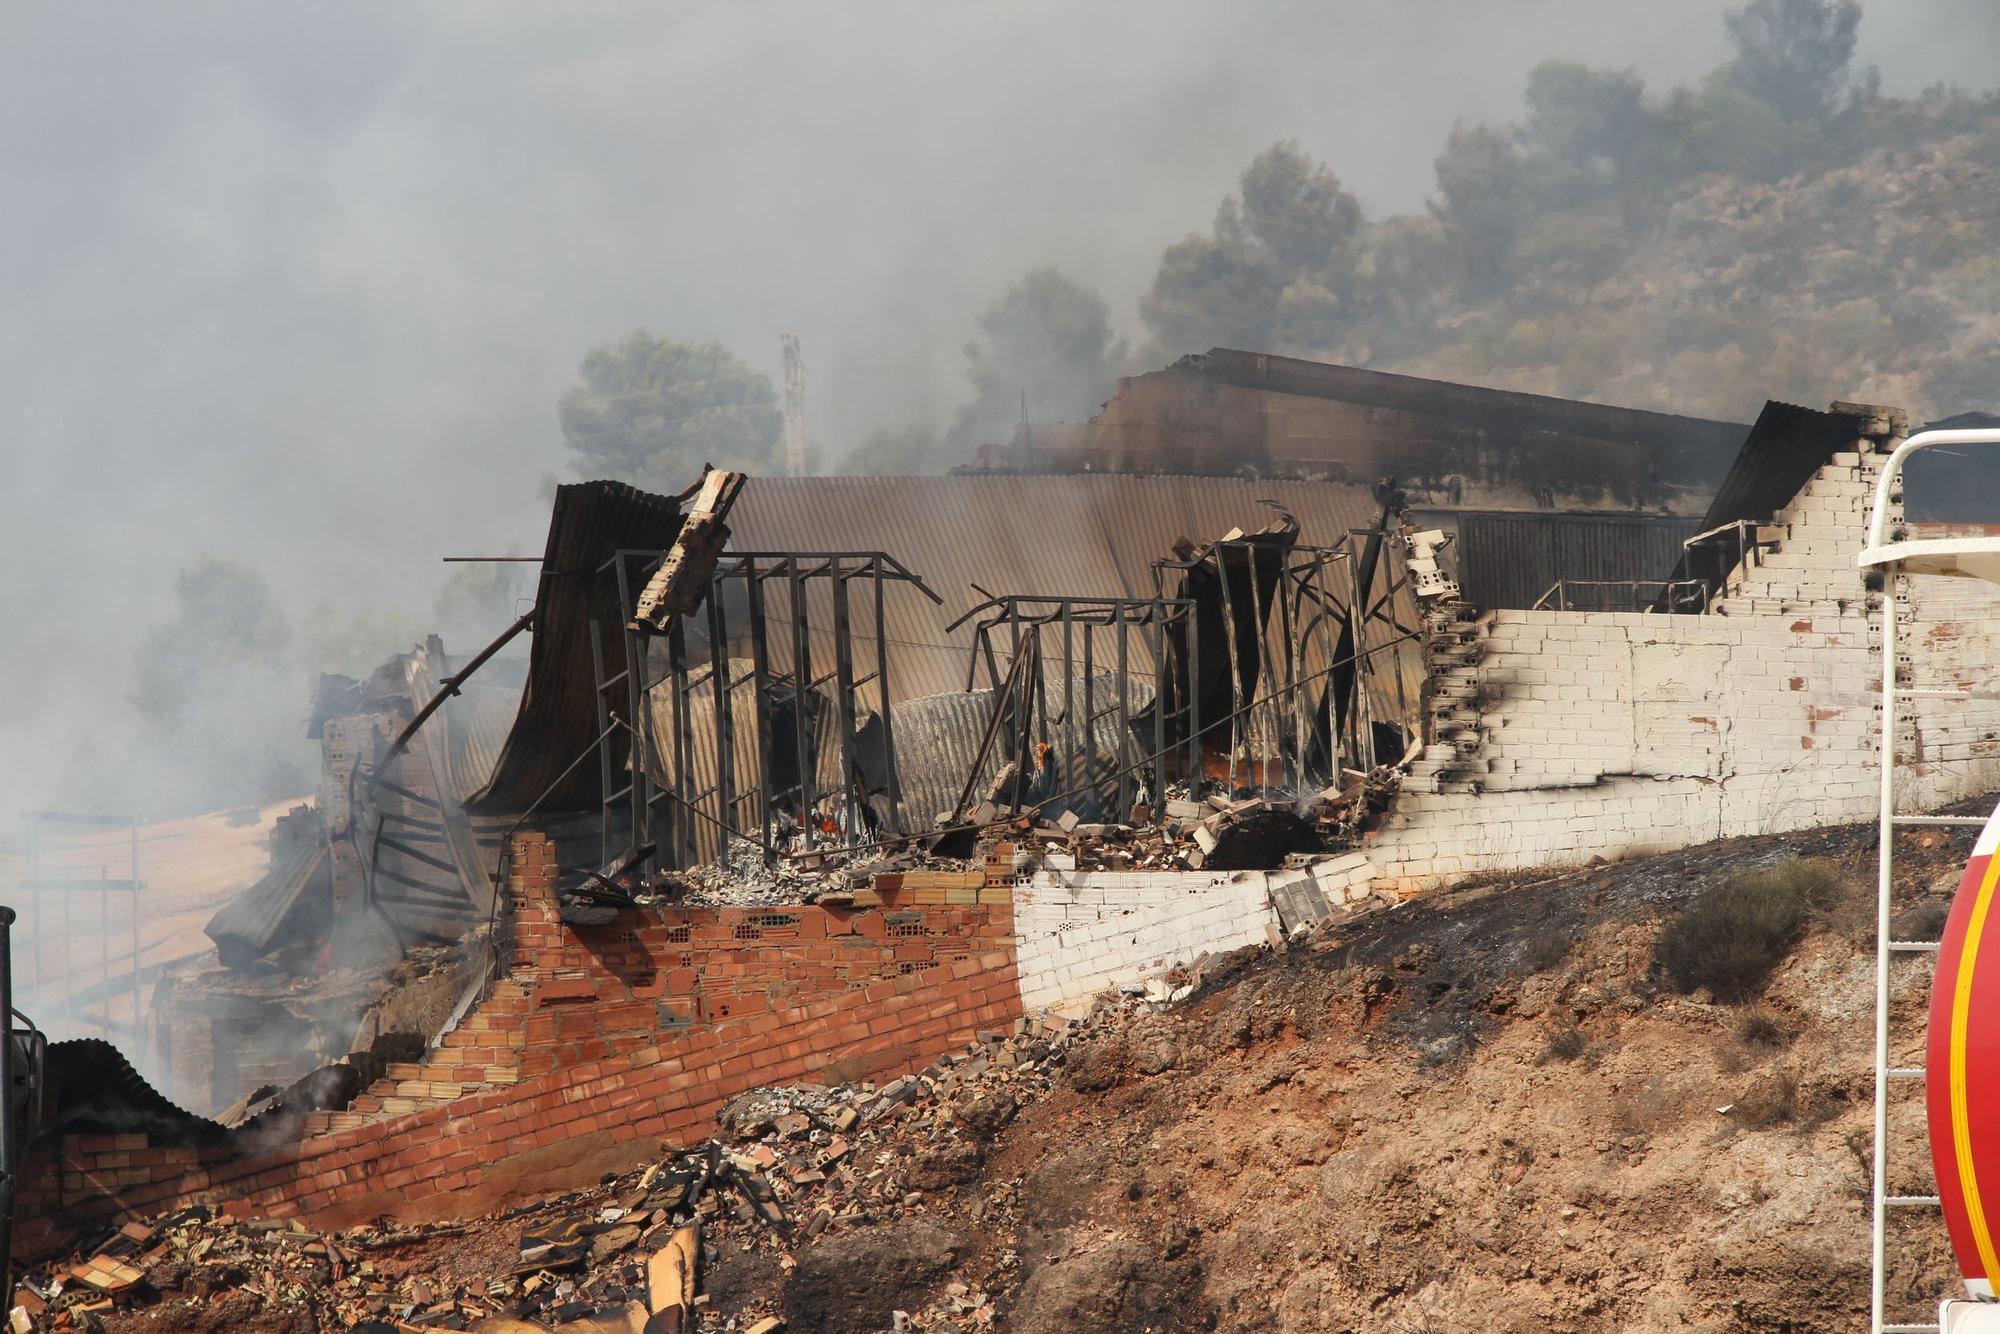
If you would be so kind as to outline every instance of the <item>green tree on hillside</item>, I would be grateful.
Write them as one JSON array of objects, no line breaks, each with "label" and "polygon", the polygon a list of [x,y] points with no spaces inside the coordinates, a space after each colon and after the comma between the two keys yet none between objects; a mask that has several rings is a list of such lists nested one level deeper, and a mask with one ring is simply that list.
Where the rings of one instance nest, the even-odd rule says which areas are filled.
[{"label": "green tree on hillside", "polygon": [[1325,164],[1314,161],[1297,143],[1285,140],[1263,151],[1248,165],[1239,182],[1240,194],[1225,197],[1218,209],[1212,233],[1190,235],[1166,250],[1149,293],[1141,301],[1141,315],[1160,344],[1173,355],[1218,345],[1250,348],[1326,346],[1336,341],[1356,313],[1357,263],[1362,251],[1363,217],[1360,205]]},{"label": "green tree on hillside", "polygon": [[944,441],[949,451],[961,456],[979,444],[1009,440],[1025,406],[1030,419],[1042,421],[1081,420],[1096,412],[1125,368],[1126,346],[1112,334],[1109,307],[1099,294],[1050,267],[1031,271],[1001,294],[978,318],[979,337],[964,347],[974,398],[960,409]]},{"label": "green tree on hillside", "polygon": [[1533,213],[1520,153],[1509,134],[1484,124],[1474,127],[1454,126],[1435,164],[1437,196],[1430,207],[1457,256],[1462,281],[1472,293],[1489,292],[1501,284],[1514,241]]},{"label": "green tree on hillside", "polygon": [[1725,26],[1736,55],[1730,71],[1732,81],[1745,93],[1766,103],[1790,121],[1824,118],[1874,95],[1878,81],[1872,68],[1858,74],[1851,69],[1861,11],[1859,0],[1750,0],[1746,5],[1725,15]]},{"label": "green tree on hillside", "polygon": [[686,342],[662,338],[640,329],[618,342],[591,349],[580,365],[581,382],[562,395],[558,420],[572,455],[571,469],[580,476],[613,478],[655,491],[678,492],[698,474],[704,462],[744,471],[772,471],[778,464],[781,417],[772,383],[717,341]]},{"label": "green tree on hillside", "polygon": [[1525,93],[1526,113],[1518,137],[1530,160],[1538,165],[1536,187],[1543,197],[1572,204],[1584,202],[1602,193],[1626,188],[1658,168],[1658,118],[1645,103],[1643,82],[1634,72],[1593,70],[1575,61],[1544,61],[1531,72]]}]

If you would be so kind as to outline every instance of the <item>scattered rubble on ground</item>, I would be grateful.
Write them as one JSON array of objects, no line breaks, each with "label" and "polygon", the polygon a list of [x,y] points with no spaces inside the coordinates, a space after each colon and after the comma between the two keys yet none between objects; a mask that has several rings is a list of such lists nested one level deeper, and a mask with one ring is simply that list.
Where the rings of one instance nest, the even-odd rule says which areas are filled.
[{"label": "scattered rubble on ground", "polygon": [[[735,1098],[719,1113],[717,1137],[597,1186],[473,1220],[407,1227],[378,1224],[327,1234],[293,1221],[226,1218],[199,1207],[124,1227],[78,1255],[28,1276],[15,1295],[27,1327],[14,1330],[101,1330],[128,1317],[178,1328],[216,1328],[226,1311],[293,1312],[297,1328],[498,1330],[494,1320],[525,1321],[579,1334],[657,1334],[647,1272],[665,1247],[694,1245],[703,1271],[725,1259],[813,1280],[811,1249],[830,1238],[853,1235],[872,1246],[884,1231],[923,1227],[933,1199],[980,1177],[995,1138],[1029,1104],[1061,1085],[1070,1056],[1083,1044],[1191,994],[1209,960],[1142,985],[1124,988],[1069,1016],[1048,1013],[993,1033],[913,1074],[882,1082],[765,1088]],[[995,1323],[994,1288],[1015,1281],[1015,1263],[1002,1258],[981,1275],[954,1277],[931,1299],[881,1321],[897,1329],[973,1331]],[[687,1330],[770,1334],[785,1327],[785,1304],[770,1295],[719,1314],[705,1291],[691,1299]],[[1013,1209],[1013,1192],[1001,1187],[985,1203],[997,1223]]]},{"label": "scattered rubble on ground", "polygon": [[1348,770],[1340,783],[1316,791],[1259,793],[1252,787],[1207,781],[1192,795],[1186,784],[1172,784],[1159,808],[1142,792],[1129,822],[1083,822],[1068,808],[1003,807],[984,801],[960,821],[933,832],[926,841],[941,848],[956,834],[965,837],[968,857],[941,855],[914,841],[853,852],[790,853],[767,860],[757,845],[739,839],[721,861],[658,877],[632,900],[641,905],[670,902],[716,906],[761,907],[803,902],[864,902],[869,881],[877,874],[911,870],[983,870],[1017,874],[1047,871],[1262,869],[1355,846],[1375,817],[1388,808],[1402,778],[1402,766],[1383,764],[1366,773]]}]

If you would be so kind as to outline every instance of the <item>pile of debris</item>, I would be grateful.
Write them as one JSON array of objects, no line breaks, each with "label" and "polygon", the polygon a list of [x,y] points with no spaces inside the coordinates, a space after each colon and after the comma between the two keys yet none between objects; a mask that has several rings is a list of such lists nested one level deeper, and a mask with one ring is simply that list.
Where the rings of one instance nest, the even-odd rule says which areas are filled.
[{"label": "pile of debris", "polygon": [[[833,1232],[924,1214],[937,1194],[979,1176],[994,1138],[1025,1105],[1053,1089],[1076,1043],[1193,992],[1202,965],[1100,998],[1087,1012],[1041,1014],[942,1057],[921,1072],[889,1081],[768,1088],[741,1095],[720,1112],[718,1138],[587,1189],[466,1222],[318,1233],[296,1221],[232,1220],[198,1207],[114,1232],[73,1259],[25,1277],[15,1293],[11,1334],[48,1330],[104,1330],[108,1319],[133,1308],[176,1304],[191,1313],[309,1311],[320,1327],[384,1334],[432,1328],[505,1334],[512,1321],[586,1334],[719,1330],[771,1334],[785,1324],[773,1296],[721,1315],[693,1280],[725,1252],[764,1252],[789,1276],[804,1248]],[[981,1280],[948,1282],[933,1309],[895,1315],[898,1329],[985,1329],[995,1317],[990,1289],[1007,1281],[1005,1261]],[[1004,1212],[1014,1203],[1004,1191],[988,1205]],[[684,1290],[671,1284],[676,1264],[688,1272]],[[679,1324],[661,1323],[661,1311],[678,1311]]]},{"label": "pile of debris", "polygon": [[674,874],[687,888],[677,902],[721,906],[762,906],[806,902],[866,904],[871,878],[882,873],[919,870],[980,871],[993,881],[1044,870],[1220,870],[1273,869],[1318,855],[1358,846],[1362,835],[1390,805],[1406,771],[1404,765],[1383,764],[1366,773],[1346,771],[1343,783],[1319,791],[1231,796],[1221,782],[1207,781],[1192,793],[1185,784],[1171,786],[1156,817],[1151,799],[1142,793],[1129,822],[1085,822],[1072,811],[1016,810],[985,802],[974,808],[960,825],[934,836],[928,853],[913,843],[854,856],[845,866],[832,866],[842,855],[829,849],[811,869],[783,857],[768,865],[754,845],[740,842],[726,860]]},{"label": "pile of debris", "polygon": [[1135,806],[1132,823],[1092,823],[1064,810],[1051,821],[1030,813],[1005,822],[1003,813],[983,807],[972,813],[974,821],[993,821],[984,831],[990,839],[980,848],[983,870],[1004,876],[1047,870],[1222,869],[1274,869],[1292,858],[1355,847],[1375,816],[1387,809],[1402,778],[1401,766],[1381,765],[1366,774],[1349,772],[1346,784],[1314,792],[1231,795],[1221,783],[1207,782],[1191,793],[1185,785],[1170,786],[1157,818],[1147,798]]}]

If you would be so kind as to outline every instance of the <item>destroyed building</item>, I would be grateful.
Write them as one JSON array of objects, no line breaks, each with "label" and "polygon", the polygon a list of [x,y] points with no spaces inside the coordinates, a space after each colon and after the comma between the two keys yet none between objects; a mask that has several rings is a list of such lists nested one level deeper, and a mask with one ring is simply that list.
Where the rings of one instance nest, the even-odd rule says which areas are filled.
[{"label": "destroyed building", "polygon": [[1414,522],[1455,536],[1468,600],[1487,609],[1533,607],[1564,579],[1574,606],[1635,610],[1692,534],[1746,436],[1744,425],[1219,348],[1153,372],[1122,378],[1100,413],[1083,423],[1023,423],[1010,443],[982,447],[972,470],[1004,474],[1153,473],[1320,479],[1364,484],[1393,475],[1409,497]]},{"label": "destroyed building", "polygon": [[[25,1183],[28,1244],[50,1247],[102,1221],[187,1202],[316,1221],[447,1212],[461,1192],[534,1191],[625,1169],[651,1144],[695,1139],[726,1098],[767,1083],[893,1079],[961,1044],[1128,984],[1172,994],[1216,955],[1478,872],[1517,870],[1861,817],[1873,809],[1873,633],[1883,596],[1910,598],[1954,685],[1990,667],[2000,643],[1951,591],[1869,588],[1853,564],[1873,472],[1908,427],[1896,411],[1846,403],[1821,412],[1772,404],[1708,493],[1679,500],[1701,540],[1668,553],[1633,610],[1480,608],[1464,596],[1475,553],[1434,526],[1406,484],[1111,473],[894,479],[707,479],[677,500],[598,482],[558,490],[534,609],[487,651],[449,655],[433,640],[362,682],[327,682],[315,715],[326,774],[315,810],[277,841],[271,875],[213,923],[223,972],[261,980],[260,1004],[341,957],[365,961],[345,1017],[295,1039],[294,1069],[205,1071],[204,1112],[273,1085],[275,1096],[229,1109],[249,1130],[56,1113]],[[1916,711],[1932,803],[1991,787],[2000,759],[2000,719]],[[186,987],[190,1015],[230,988]],[[500,651],[527,633],[526,662]]]}]

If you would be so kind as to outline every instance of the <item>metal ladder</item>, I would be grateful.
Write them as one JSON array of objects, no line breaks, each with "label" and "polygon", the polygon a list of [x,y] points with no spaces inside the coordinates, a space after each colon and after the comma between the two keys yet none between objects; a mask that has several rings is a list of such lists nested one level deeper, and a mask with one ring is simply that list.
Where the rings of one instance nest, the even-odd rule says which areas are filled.
[{"label": "metal ladder", "polygon": [[[1899,810],[1897,732],[1900,701],[1918,699],[1953,700],[2000,700],[2000,692],[1935,689],[1906,685],[1898,648],[1898,618],[1908,599],[1904,582],[1914,574],[1942,574],[1964,554],[2000,563],[2000,538],[1906,542],[1902,522],[1902,467],[1910,454],[1936,445],[2000,445],[2000,430],[1923,431],[1897,446],[1878,475],[1861,564],[1882,574],[1880,626],[1881,708],[1877,910],[1872,1183],[1871,1330],[1876,1334],[1916,1334],[1941,1330],[1938,1322],[1898,1323],[1886,1322],[1886,1224],[1891,1210],[1935,1211],[1942,1227],[1940,1196],[1894,1193],[1890,1187],[1890,1147],[1887,1141],[1888,1101],[1892,1084],[1921,1084],[1926,1077],[1924,1066],[1892,1067],[1889,1016],[1892,967],[1900,960],[1930,956],[1934,967],[1940,941],[1891,939],[1896,832],[1911,827],[1981,828],[1988,817],[1903,813]],[[1950,568],[1950,573],[1974,573],[1969,569]]]}]

